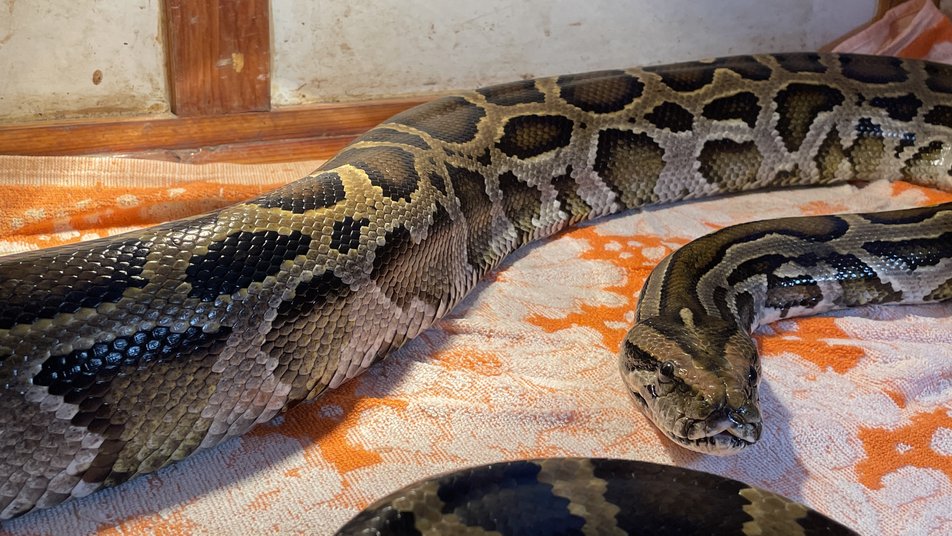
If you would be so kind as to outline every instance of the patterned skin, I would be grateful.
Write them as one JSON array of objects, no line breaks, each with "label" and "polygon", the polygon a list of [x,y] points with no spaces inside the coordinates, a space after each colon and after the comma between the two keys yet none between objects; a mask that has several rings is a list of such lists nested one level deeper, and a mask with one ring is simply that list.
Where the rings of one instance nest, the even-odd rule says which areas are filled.
[{"label": "patterned skin", "polygon": [[483,275],[519,246],[580,221],[630,208],[753,189],[901,177],[920,184],[950,189],[946,155],[952,116],[952,69],[938,65],[885,58],[791,54],[734,58],[629,71],[609,71],[519,82],[440,99],[399,115],[367,133],[312,175],[260,198],[212,213],[112,238],[10,256],[0,260],[0,394],[6,409],[0,420],[0,517],[11,517],[147,473],[245,431],[293,404],[339,386],[433,323],[461,299]]},{"label": "patterned skin", "polygon": [[936,303],[952,298],[952,202],[935,206],[879,213],[775,219],[733,226],[692,241],[662,261],[650,275],[640,295],[635,325],[627,334],[620,353],[620,369],[631,394],[651,420],[673,441],[690,449],[711,454],[731,454],[758,441],[762,430],[757,387],[761,375],[759,358],[750,333],[759,326],[783,319],[872,304],[907,303]]},{"label": "patterned skin", "polygon": [[[771,534],[856,535],[852,530],[802,505],[775,494],[726,478],[681,468],[636,461],[581,458],[554,458],[500,463],[460,470],[410,485],[372,504],[338,531],[339,536],[373,534],[383,536],[461,534],[471,535],[568,534],[594,534],[612,536],[631,534],[724,534],[765,535]],[[509,507],[515,501],[519,508]]]}]

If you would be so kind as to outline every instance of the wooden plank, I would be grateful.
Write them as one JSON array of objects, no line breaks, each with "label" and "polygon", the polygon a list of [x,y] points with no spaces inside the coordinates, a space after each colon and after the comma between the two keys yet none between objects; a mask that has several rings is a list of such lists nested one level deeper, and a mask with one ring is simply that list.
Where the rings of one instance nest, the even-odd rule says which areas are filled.
[{"label": "wooden plank", "polygon": [[119,153],[103,153],[109,156],[116,157],[160,160],[193,164],[217,163],[221,162],[247,164],[290,162],[312,160],[328,160],[348,144],[354,140],[356,136],[336,136],[330,137],[269,141],[229,144],[183,149],[160,149]]},{"label": "wooden plank", "polygon": [[165,0],[166,48],[168,61],[172,112],[180,116],[212,115],[270,110],[270,29],[268,0]]},{"label": "wooden plank", "polygon": [[0,154],[39,155],[77,155],[126,153],[159,149],[180,149],[267,141],[328,138],[357,135],[373,127],[389,117],[410,107],[428,101],[434,97],[418,97],[406,99],[374,101],[356,104],[335,103],[295,109],[214,116],[178,118],[174,117],[119,120],[111,119],[86,120],[0,125]]}]

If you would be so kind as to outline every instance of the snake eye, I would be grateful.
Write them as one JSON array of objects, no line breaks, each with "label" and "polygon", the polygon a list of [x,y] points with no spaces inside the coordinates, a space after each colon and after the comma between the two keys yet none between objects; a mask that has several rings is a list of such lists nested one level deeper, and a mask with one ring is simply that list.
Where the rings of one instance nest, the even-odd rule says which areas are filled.
[{"label": "snake eye", "polygon": [[671,361],[665,361],[661,366],[659,370],[662,377],[669,379],[673,379],[675,374],[675,364]]}]

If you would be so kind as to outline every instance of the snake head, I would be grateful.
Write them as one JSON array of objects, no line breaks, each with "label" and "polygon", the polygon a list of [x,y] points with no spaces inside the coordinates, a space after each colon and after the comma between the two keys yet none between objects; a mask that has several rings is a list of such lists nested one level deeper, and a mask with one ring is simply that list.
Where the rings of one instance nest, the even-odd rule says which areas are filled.
[{"label": "snake head", "polygon": [[641,409],[666,436],[685,448],[710,454],[733,454],[757,441],[761,435],[762,425],[758,403],[759,361],[754,343],[749,334],[731,321],[683,308],[677,314],[641,319],[627,334],[620,352],[620,368],[630,393]]}]

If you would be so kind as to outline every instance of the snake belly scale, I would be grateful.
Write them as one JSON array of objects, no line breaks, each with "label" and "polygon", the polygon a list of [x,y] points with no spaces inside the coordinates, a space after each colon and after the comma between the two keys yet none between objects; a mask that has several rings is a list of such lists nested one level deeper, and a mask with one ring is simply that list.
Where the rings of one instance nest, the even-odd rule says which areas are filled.
[{"label": "snake belly scale", "polygon": [[[514,249],[572,224],[627,209],[734,192],[855,180],[899,179],[951,190],[952,68],[927,62],[811,53],[735,57],[641,69],[596,72],[508,83],[432,101],[391,118],[367,133],[312,174],[258,199],[130,234],[0,258],[0,519],[59,503],[155,470],[270,419],[290,404],[313,398],[351,378],[435,322]],[[703,374],[680,360],[712,317],[748,329],[771,318],[839,304],[846,307],[864,300],[839,299],[838,289],[809,281],[807,274],[789,275],[792,265],[837,271],[833,255],[853,258],[843,271],[876,276],[882,267],[863,260],[892,258],[888,251],[937,241],[931,230],[903,224],[919,215],[882,217],[882,228],[898,225],[907,246],[885,247],[883,256],[836,251],[858,219],[841,218],[800,233],[830,233],[813,240],[796,234],[793,249],[777,259],[757,261],[740,240],[704,267],[731,280],[734,271],[763,268],[766,293],[751,290],[753,277],[740,278],[738,291],[728,295],[697,292],[698,303],[667,304],[652,289],[686,282],[677,272],[649,281],[643,300],[666,319],[695,330],[686,339],[658,324],[643,339],[625,345],[621,359],[626,381],[644,410],[669,436],[700,450],[723,451],[755,440],[758,428],[755,403],[718,402],[716,395],[693,390],[691,373]],[[876,278],[891,302],[948,297],[949,276],[937,271],[932,294],[910,292],[908,279]],[[810,298],[776,299],[773,279],[801,277],[800,289]],[[756,393],[756,359],[734,368],[748,384],[721,394]],[[669,392],[688,393],[692,406],[675,415],[652,401],[672,401]],[[853,279],[850,296],[876,294],[875,277]],[[819,243],[832,250],[812,264],[801,243]],[[730,352],[744,344],[732,336],[716,340]],[[947,267],[947,250],[927,250]],[[666,344],[675,357],[658,357]],[[697,414],[699,406],[711,411],[710,418]]]}]

